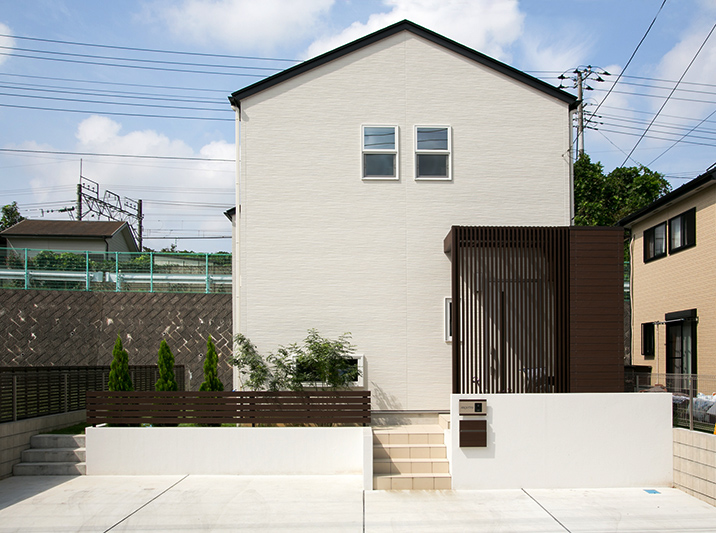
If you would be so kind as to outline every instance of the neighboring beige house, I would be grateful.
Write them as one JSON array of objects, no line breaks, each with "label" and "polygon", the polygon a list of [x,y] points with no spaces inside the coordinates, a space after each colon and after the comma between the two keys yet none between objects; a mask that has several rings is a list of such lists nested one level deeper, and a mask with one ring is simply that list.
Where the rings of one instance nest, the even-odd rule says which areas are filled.
[{"label": "neighboring beige house", "polygon": [[427,411],[448,410],[453,376],[450,322],[451,260],[443,245],[453,226],[569,226],[572,218],[571,125],[574,96],[406,20],[305,62],[238,91],[229,98],[236,113],[237,153],[237,209],[226,213],[234,224],[235,292],[234,331],[243,333],[264,353],[304,338],[310,327],[331,338],[348,331],[364,361],[364,385],[371,389],[374,410]]},{"label": "neighboring beige house", "polygon": [[632,230],[631,244],[632,364],[651,366],[654,373],[690,373],[702,375],[716,375],[716,285],[711,277],[716,260],[716,170],[711,170],[661,198],[645,208],[621,220],[618,224]]},{"label": "neighboring beige house", "polygon": [[19,249],[87,251],[96,252],[138,252],[139,250],[131,229],[127,222],[117,221],[83,221],[61,220],[35,220],[25,219],[0,233],[0,239],[5,241],[4,247]]}]

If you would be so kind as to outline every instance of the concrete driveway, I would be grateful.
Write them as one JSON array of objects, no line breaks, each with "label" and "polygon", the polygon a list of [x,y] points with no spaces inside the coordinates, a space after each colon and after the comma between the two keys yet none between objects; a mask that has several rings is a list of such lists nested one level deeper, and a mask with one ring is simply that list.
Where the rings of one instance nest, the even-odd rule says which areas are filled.
[{"label": "concrete driveway", "polygon": [[716,532],[716,509],[675,489],[661,488],[558,490],[447,491],[362,491],[359,476],[193,476],[130,476],[13,477],[0,481],[0,532],[149,531],[326,531],[384,532],[391,531],[428,532],[478,531],[523,532]]}]

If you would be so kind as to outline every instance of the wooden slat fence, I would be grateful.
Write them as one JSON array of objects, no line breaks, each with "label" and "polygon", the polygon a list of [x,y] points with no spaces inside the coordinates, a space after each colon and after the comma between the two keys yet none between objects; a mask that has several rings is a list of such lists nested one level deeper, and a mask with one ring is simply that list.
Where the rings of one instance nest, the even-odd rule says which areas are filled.
[{"label": "wooden slat fence", "polygon": [[223,392],[192,392],[87,392],[87,423],[91,425],[105,424],[148,424],[153,425],[176,424],[224,424],[301,425],[314,424],[369,425],[371,420],[370,391],[310,391],[288,392],[245,391]]},{"label": "wooden slat fence", "polygon": [[[14,421],[84,409],[87,391],[107,390],[110,366],[55,366],[53,367],[0,367],[0,423]],[[130,373],[136,390],[152,390],[159,376],[157,365],[130,365]],[[184,389],[184,365],[176,365],[174,369],[179,388]]]}]

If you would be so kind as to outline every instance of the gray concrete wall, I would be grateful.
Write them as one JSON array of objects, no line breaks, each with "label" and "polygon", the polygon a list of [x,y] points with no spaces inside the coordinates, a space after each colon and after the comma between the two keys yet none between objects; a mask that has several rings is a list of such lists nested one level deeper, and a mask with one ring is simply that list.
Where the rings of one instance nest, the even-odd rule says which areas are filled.
[{"label": "gray concrete wall", "polygon": [[687,430],[674,427],[674,486],[689,494],[716,507],[716,435]]},{"label": "gray concrete wall", "polygon": [[29,290],[0,290],[0,366],[29,366],[110,365],[112,358],[112,349],[118,334],[129,354],[129,365],[155,365],[161,340],[166,339],[175,357],[175,364],[185,364],[187,390],[197,390],[203,380],[203,364],[206,352],[207,336],[211,334],[219,356],[219,376],[227,390],[231,389],[231,369],[227,362],[232,346],[231,296],[226,294],[195,294],[127,293]]},{"label": "gray concrete wall", "polygon": [[34,435],[74,425],[85,421],[86,417],[85,409],[65,413],[0,424],[0,479],[11,476],[13,465],[21,461],[22,451],[30,447],[30,439]]}]

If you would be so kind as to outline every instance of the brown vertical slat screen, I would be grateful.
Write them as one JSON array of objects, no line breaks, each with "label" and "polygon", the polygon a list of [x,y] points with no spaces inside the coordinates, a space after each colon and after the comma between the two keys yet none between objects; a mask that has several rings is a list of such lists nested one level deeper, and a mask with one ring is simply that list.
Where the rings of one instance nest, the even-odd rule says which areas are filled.
[{"label": "brown vertical slat screen", "polygon": [[567,392],[569,387],[569,228],[491,227],[456,227],[446,241],[453,263],[453,389],[455,393]]}]

